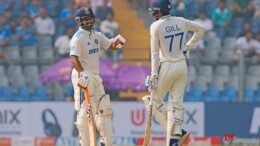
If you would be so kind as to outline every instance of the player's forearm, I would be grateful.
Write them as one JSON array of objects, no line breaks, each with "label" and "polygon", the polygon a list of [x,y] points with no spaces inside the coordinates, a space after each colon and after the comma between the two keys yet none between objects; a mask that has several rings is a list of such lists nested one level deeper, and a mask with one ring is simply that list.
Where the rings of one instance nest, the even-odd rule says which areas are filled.
[{"label": "player's forearm", "polygon": [[152,55],[151,60],[152,60],[151,63],[152,61],[151,65],[151,69],[152,67],[151,72],[152,70],[151,75],[152,77],[157,76],[158,76],[159,62],[159,54],[157,55],[158,54],[154,55],[156,54]]},{"label": "player's forearm", "polygon": [[112,43],[108,49],[110,50],[114,50],[112,51],[117,50],[118,50],[118,47],[117,49],[114,43]]},{"label": "player's forearm", "polygon": [[71,63],[72,63],[74,68],[79,72],[85,71],[84,70],[78,58],[78,56],[72,55],[71,54],[70,60],[71,58]]},{"label": "player's forearm", "polygon": [[206,31],[204,27],[202,26],[197,26],[195,30],[194,29],[194,33],[191,39],[189,40],[187,44],[186,44],[188,48],[186,49],[190,50],[190,49],[195,47],[204,35],[205,31]]}]

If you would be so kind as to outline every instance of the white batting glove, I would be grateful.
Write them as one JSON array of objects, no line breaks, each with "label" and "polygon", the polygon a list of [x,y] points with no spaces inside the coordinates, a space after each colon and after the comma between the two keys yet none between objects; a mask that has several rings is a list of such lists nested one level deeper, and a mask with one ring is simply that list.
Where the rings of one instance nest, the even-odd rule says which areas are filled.
[{"label": "white batting glove", "polygon": [[189,51],[183,51],[183,53],[186,59],[189,59],[190,58],[190,54]]},{"label": "white batting glove", "polygon": [[83,89],[87,89],[86,88],[89,82],[89,77],[87,73],[88,72],[83,71],[81,73],[80,71],[80,76],[78,84],[79,87]]},{"label": "white batting glove", "polygon": [[151,89],[155,89],[157,86],[158,82],[158,78],[152,78],[151,76],[147,76],[146,79],[145,85],[147,89],[148,87],[149,92]]},{"label": "white batting glove", "polygon": [[118,35],[114,38],[113,44],[115,44],[116,48],[119,49],[123,47],[123,45],[126,41],[126,39],[122,36],[120,34]]}]

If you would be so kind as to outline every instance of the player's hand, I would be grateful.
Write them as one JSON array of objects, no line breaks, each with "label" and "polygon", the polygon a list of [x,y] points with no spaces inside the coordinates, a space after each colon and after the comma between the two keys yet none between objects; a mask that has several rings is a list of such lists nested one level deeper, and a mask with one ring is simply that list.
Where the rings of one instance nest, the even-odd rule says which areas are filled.
[{"label": "player's hand", "polygon": [[183,51],[183,53],[186,59],[189,59],[190,58],[190,54],[189,51]]},{"label": "player's hand", "polygon": [[79,80],[78,85],[80,88],[85,90],[89,82],[89,77],[87,73],[88,72],[83,71],[81,73],[80,71],[80,76]]},{"label": "player's hand", "polygon": [[120,34],[118,35],[114,38],[114,39],[113,43],[117,49],[123,48],[122,47],[123,45],[126,41],[126,39],[122,36]]},{"label": "player's hand", "polygon": [[151,89],[155,89],[157,87],[158,79],[159,78],[151,78],[151,76],[147,76],[146,79],[145,84],[146,88],[148,88],[149,92]]}]

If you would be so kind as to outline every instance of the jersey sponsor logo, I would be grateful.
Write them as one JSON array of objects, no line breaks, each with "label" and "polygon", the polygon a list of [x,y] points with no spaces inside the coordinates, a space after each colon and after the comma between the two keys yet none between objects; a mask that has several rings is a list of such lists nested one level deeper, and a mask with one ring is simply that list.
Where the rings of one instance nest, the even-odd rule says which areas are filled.
[{"label": "jersey sponsor logo", "polygon": [[167,33],[168,31],[168,33],[176,31],[181,30],[178,25],[173,26],[173,25],[169,26],[166,26],[165,29]]},{"label": "jersey sponsor logo", "polygon": [[89,52],[89,54],[99,53],[98,52],[99,49],[97,48],[93,48],[95,49],[90,49]]},{"label": "jersey sponsor logo", "polygon": [[75,37],[80,37],[83,33],[83,31],[78,31],[77,33],[76,31]]}]

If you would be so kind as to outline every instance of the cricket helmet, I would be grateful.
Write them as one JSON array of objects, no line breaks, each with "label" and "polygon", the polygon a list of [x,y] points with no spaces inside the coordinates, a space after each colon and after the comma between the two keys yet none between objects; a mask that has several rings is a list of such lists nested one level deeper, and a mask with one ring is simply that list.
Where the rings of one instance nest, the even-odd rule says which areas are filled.
[{"label": "cricket helmet", "polygon": [[167,0],[154,0],[151,5],[151,6],[148,10],[150,15],[151,15],[154,20],[158,20],[159,18],[159,12],[160,12],[164,15],[162,16],[169,15],[171,8],[172,7],[170,2]]},{"label": "cricket helmet", "polygon": [[81,7],[81,8],[77,10],[75,18],[75,20],[78,26],[85,30],[90,31],[92,30],[95,22],[95,16],[91,8],[87,7]]}]

